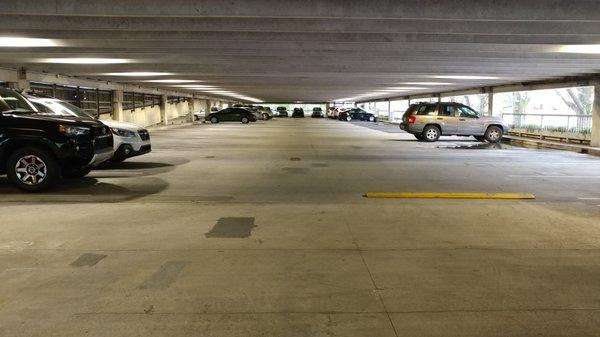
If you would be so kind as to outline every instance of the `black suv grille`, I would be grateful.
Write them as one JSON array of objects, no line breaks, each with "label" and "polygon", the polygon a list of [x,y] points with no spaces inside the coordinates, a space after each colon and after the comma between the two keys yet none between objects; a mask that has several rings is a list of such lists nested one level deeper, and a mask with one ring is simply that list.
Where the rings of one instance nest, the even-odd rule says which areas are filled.
[{"label": "black suv grille", "polygon": [[150,136],[148,131],[146,130],[139,130],[138,133],[143,141],[146,141],[150,139]]},{"label": "black suv grille", "polygon": [[93,132],[94,130],[94,149],[96,150],[108,148],[113,148],[113,138],[110,129],[105,126],[103,127],[94,127]]}]

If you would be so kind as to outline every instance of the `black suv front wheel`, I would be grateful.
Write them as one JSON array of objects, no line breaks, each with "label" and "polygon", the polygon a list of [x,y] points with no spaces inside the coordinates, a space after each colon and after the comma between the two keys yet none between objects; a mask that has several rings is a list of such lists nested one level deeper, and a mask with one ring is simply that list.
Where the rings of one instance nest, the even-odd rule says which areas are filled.
[{"label": "black suv front wheel", "polygon": [[41,149],[30,147],[18,149],[12,153],[7,162],[6,172],[9,179],[16,187],[26,192],[38,192],[49,188],[56,184],[60,176],[60,168],[51,154]]}]

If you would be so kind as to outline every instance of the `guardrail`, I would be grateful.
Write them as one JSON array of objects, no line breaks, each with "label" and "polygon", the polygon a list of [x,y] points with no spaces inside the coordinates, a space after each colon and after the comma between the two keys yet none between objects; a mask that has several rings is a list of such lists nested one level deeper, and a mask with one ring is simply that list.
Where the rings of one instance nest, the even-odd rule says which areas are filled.
[{"label": "guardrail", "polygon": [[505,122],[513,128],[522,129],[546,131],[570,133],[590,134],[592,125],[592,115],[578,115],[556,114],[527,114],[503,113],[502,117]]}]

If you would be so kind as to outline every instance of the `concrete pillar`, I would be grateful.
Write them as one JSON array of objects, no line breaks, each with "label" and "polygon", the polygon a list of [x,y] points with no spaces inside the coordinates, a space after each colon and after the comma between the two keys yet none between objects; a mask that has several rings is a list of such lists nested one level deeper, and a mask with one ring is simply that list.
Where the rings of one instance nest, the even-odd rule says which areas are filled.
[{"label": "concrete pillar", "polygon": [[391,102],[392,101],[388,100],[388,121],[392,121],[392,117]]},{"label": "concrete pillar", "polygon": [[592,111],[592,121],[591,146],[600,147],[600,84],[596,84],[594,88],[594,97]]},{"label": "concrete pillar", "polygon": [[192,124],[194,121],[194,113],[195,109],[194,102],[194,98],[189,98],[188,101],[188,108],[189,112],[188,117],[189,120]]},{"label": "concrete pillar", "polygon": [[168,99],[167,95],[161,95],[160,109],[161,123],[163,125],[168,125],[168,118],[167,109]]},{"label": "concrete pillar", "polygon": [[114,90],[112,94],[112,107],[113,111],[112,115],[112,119],[116,121],[124,121],[123,104],[123,96],[124,98],[123,90]]},{"label": "concrete pillar", "polygon": [[494,102],[494,95],[493,91],[490,91],[488,94],[488,114],[489,116],[493,116]]}]

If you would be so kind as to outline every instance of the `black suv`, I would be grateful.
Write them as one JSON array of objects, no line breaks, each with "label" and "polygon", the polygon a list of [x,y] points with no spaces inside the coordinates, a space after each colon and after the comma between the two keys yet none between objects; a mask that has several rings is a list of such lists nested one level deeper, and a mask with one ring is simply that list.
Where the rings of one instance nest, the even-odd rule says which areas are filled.
[{"label": "black suv", "polygon": [[113,139],[109,128],[100,122],[92,118],[83,118],[72,116],[63,116],[49,115],[38,112],[33,105],[17,92],[4,88],[0,88],[0,174],[6,174],[11,182],[23,191],[32,192],[42,191],[56,184],[60,177],[76,178],[85,176],[94,166],[111,158],[113,154]]},{"label": "black suv", "polygon": [[314,107],[312,111],[312,113],[311,117],[314,118],[324,118],[324,114],[322,108],[320,107]]},{"label": "black suv", "polygon": [[298,107],[293,109],[292,118],[303,118],[305,117],[303,108],[300,108]]},{"label": "black suv", "polygon": [[277,114],[278,112],[277,117],[288,117],[288,115],[287,108],[283,106],[280,106],[276,108]]}]

